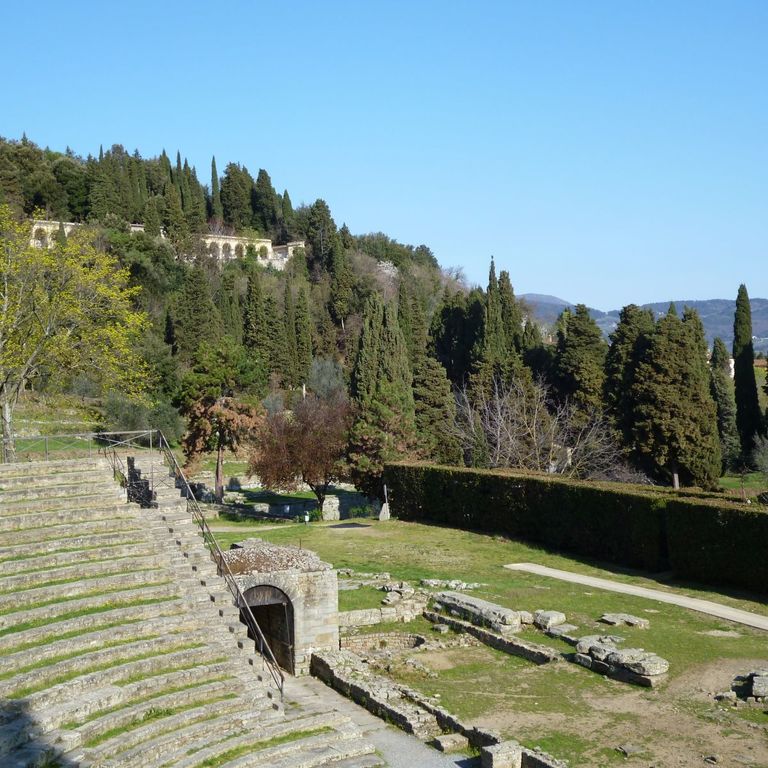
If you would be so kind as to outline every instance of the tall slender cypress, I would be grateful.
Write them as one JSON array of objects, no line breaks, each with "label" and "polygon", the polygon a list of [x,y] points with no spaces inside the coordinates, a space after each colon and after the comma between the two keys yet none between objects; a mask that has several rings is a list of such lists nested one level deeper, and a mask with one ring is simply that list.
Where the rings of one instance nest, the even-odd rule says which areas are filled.
[{"label": "tall slender cypress", "polygon": [[218,222],[223,222],[223,210],[220,193],[220,183],[216,165],[215,155],[211,164],[211,216]]},{"label": "tall slender cypress", "polygon": [[746,286],[742,283],[738,290],[734,320],[733,354],[736,409],[736,420],[741,446],[742,458],[746,461],[752,452],[755,435],[763,432],[762,417],[759,405],[754,367],[754,352],[752,338],[751,308]]},{"label": "tall slender cypress", "polygon": [[719,338],[715,338],[710,363],[710,388],[717,410],[718,433],[720,438],[723,472],[734,466],[739,456],[741,447],[736,422],[736,410],[734,386],[731,376],[729,356],[724,342]]},{"label": "tall slender cypress", "polygon": [[296,339],[297,381],[298,385],[306,382],[312,362],[312,341],[310,312],[306,289],[302,286],[298,291],[295,312],[295,335]]}]

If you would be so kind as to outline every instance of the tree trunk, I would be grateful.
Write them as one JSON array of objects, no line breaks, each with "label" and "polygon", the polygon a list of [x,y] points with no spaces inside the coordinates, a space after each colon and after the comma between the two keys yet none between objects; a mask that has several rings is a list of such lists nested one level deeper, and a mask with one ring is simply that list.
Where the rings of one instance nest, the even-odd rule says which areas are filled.
[{"label": "tree trunk", "polygon": [[220,503],[223,501],[224,489],[223,466],[223,447],[220,442],[217,448],[217,456],[215,476],[215,491],[214,495],[217,502]]},{"label": "tree trunk", "polygon": [[4,463],[9,463],[15,461],[16,457],[15,444],[12,421],[12,408],[6,392],[2,392],[2,459]]}]

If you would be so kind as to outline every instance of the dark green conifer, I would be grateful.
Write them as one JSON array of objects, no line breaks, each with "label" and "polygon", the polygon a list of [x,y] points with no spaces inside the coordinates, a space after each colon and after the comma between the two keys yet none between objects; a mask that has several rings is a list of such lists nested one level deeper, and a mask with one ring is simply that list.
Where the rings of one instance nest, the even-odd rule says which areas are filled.
[{"label": "dark green conifer", "polygon": [[738,291],[734,321],[733,355],[734,361],[734,375],[736,410],[736,421],[740,439],[742,458],[747,461],[753,449],[755,436],[763,432],[762,416],[759,405],[754,367],[754,352],[752,338],[751,308],[746,286],[741,284]]},{"label": "dark green conifer", "polygon": [[637,305],[631,304],[621,309],[619,322],[611,335],[611,344],[607,352],[605,362],[604,400],[607,411],[613,420],[625,446],[631,445],[631,431],[634,420],[633,403],[631,396],[638,364],[643,355],[654,328],[654,319],[651,311],[640,309]]},{"label": "dark green conifer", "polygon": [[382,480],[383,466],[386,461],[407,455],[415,446],[415,423],[412,379],[407,352],[394,309],[384,305],[380,296],[374,292],[366,303],[357,355],[352,373],[352,394],[357,406],[357,415],[352,429],[349,456],[352,475],[357,487],[370,496],[382,498],[383,492]]},{"label": "dark green conifer", "polygon": [[222,330],[235,344],[239,345],[243,343],[243,317],[236,289],[235,271],[231,267],[224,269],[217,298],[217,304],[222,322]]},{"label": "dark green conifer", "polygon": [[723,341],[719,338],[715,338],[710,363],[711,374],[710,379],[710,387],[717,411],[718,434],[720,439],[723,472],[736,466],[741,448],[736,422],[736,410],[734,384],[731,375],[730,361],[727,349]]},{"label": "dark green conifer", "polygon": [[208,278],[201,267],[195,266],[187,272],[182,283],[181,290],[176,300],[173,314],[174,320],[173,324],[178,354],[185,362],[191,361],[197,352],[201,343],[214,341],[220,334],[221,323],[218,311],[211,298]]},{"label": "dark green conifer", "polygon": [[144,230],[146,234],[152,237],[159,237],[161,228],[161,220],[156,195],[147,199],[144,209],[143,217],[144,225]]},{"label": "dark green conifer", "polygon": [[264,311],[265,333],[264,346],[267,368],[271,374],[277,375],[283,386],[290,387],[292,383],[292,367],[290,358],[288,354],[288,346],[283,314],[279,310],[277,302],[271,294],[266,294],[264,302]]},{"label": "dark green conifer", "polygon": [[296,326],[296,319],[293,295],[291,290],[290,281],[286,278],[284,282],[283,303],[283,323],[285,331],[287,368],[285,372],[287,381],[292,388],[300,384],[298,370],[298,356]]},{"label": "dark green conifer", "polygon": [[638,365],[632,391],[634,402],[633,450],[636,458],[647,472],[658,481],[696,485],[708,488],[715,487],[721,466],[716,410],[710,391],[703,329],[696,313],[687,311],[682,321],[672,304],[667,314],[657,322],[646,349]]},{"label": "dark green conifer", "polygon": [[454,429],[456,412],[454,395],[443,365],[424,353],[417,358],[413,368],[413,391],[415,410],[415,423],[420,445],[420,451],[426,459],[442,464],[455,465],[462,465],[462,452]]},{"label": "dark green conifer", "polygon": [[563,328],[559,330],[555,361],[555,383],[558,395],[562,400],[569,399],[584,416],[601,408],[604,376],[604,364],[607,346],[598,327],[590,316],[586,305],[578,304],[572,314],[568,312]]},{"label": "dark green conifer", "polygon": [[213,156],[211,166],[211,217],[218,222],[222,222],[224,217],[220,193],[220,183],[217,171],[215,156]]},{"label": "dark green conifer", "polygon": [[297,362],[297,383],[302,384],[306,382],[312,362],[312,332],[310,312],[306,289],[302,286],[298,291],[296,304],[295,315],[296,354]]},{"label": "dark green conifer", "polygon": [[353,295],[353,283],[352,274],[348,266],[345,254],[339,247],[332,252],[331,269],[331,281],[329,309],[334,320],[344,328],[345,320],[350,312]]},{"label": "dark green conifer", "polygon": [[515,296],[508,271],[502,270],[499,275],[498,291],[505,346],[505,354],[521,353],[523,346],[522,340],[523,328],[523,315],[520,305]]},{"label": "dark green conifer", "polygon": [[181,206],[180,196],[177,187],[170,183],[166,188],[164,196],[165,200],[164,213],[164,223],[167,234],[172,243],[177,244],[181,242],[187,233],[187,227]]}]

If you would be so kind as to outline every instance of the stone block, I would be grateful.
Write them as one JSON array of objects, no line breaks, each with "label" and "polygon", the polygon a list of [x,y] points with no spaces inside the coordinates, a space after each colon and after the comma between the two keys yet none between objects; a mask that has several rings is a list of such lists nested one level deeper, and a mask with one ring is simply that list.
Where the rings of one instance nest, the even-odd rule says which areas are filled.
[{"label": "stone block", "polygon": [[752,695],[755,697],[768,697],[768,675],[761,675],[752,677]]},{"label": "stone block", "polygon": [[518,611],[521,623],[525,625],[529,625],[533,624],[533,614],[528,611]]},{"label": "stone block", "polygon": [[646,619],[629,614],[623,613],[606,613],[601,616],[600,621],[614,626],[623,625],[641,628],[647,628],[650,626],[650,622]]},{"label": "stone block", "polygon": [[557,625],[564,624],[566,620],[565,616],[562,612],[549,610],[537,610],[534,614],[534,624],[541,629],[547,630]]},{"label": "stone block", "polygon": [[468,739],[462,735],[455,732],[450,734],[443,734],[435,738],[432,743],[437,750],[444,753],[461,751],[467,749],[469,745]]},{"label": "stone block", "polygon": [[484,747],[481,752],[481,762],[482,768],[521,768],[522,764],[522,749],[519,743],[515,741],[507,741]]}]

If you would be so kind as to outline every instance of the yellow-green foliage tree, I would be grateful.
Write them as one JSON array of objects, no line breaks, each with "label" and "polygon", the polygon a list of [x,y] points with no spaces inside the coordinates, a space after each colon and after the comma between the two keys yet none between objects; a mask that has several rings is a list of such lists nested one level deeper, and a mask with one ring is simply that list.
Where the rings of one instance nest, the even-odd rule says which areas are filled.
[{"label": "yellow-green foliage tree", "polygon": [[20,395],[34,380],[44,376],[50,381],[82,372],[101,381],[105,388],[116,388],[130,396],[140,396],[146,380],[146,367],[136,350],[136,342],[146,328],[147,317],[133,307],[137,289],[130,288],[128,271],[120,268],[114,257],[94,247],[92,232],[82,227],[67,237],[56,238],[51,249],[33,247],[30,243],[30,223],[17,221],[7,205],[0,205],[0,401],[6,461],[15,457],[13,413]]}]

